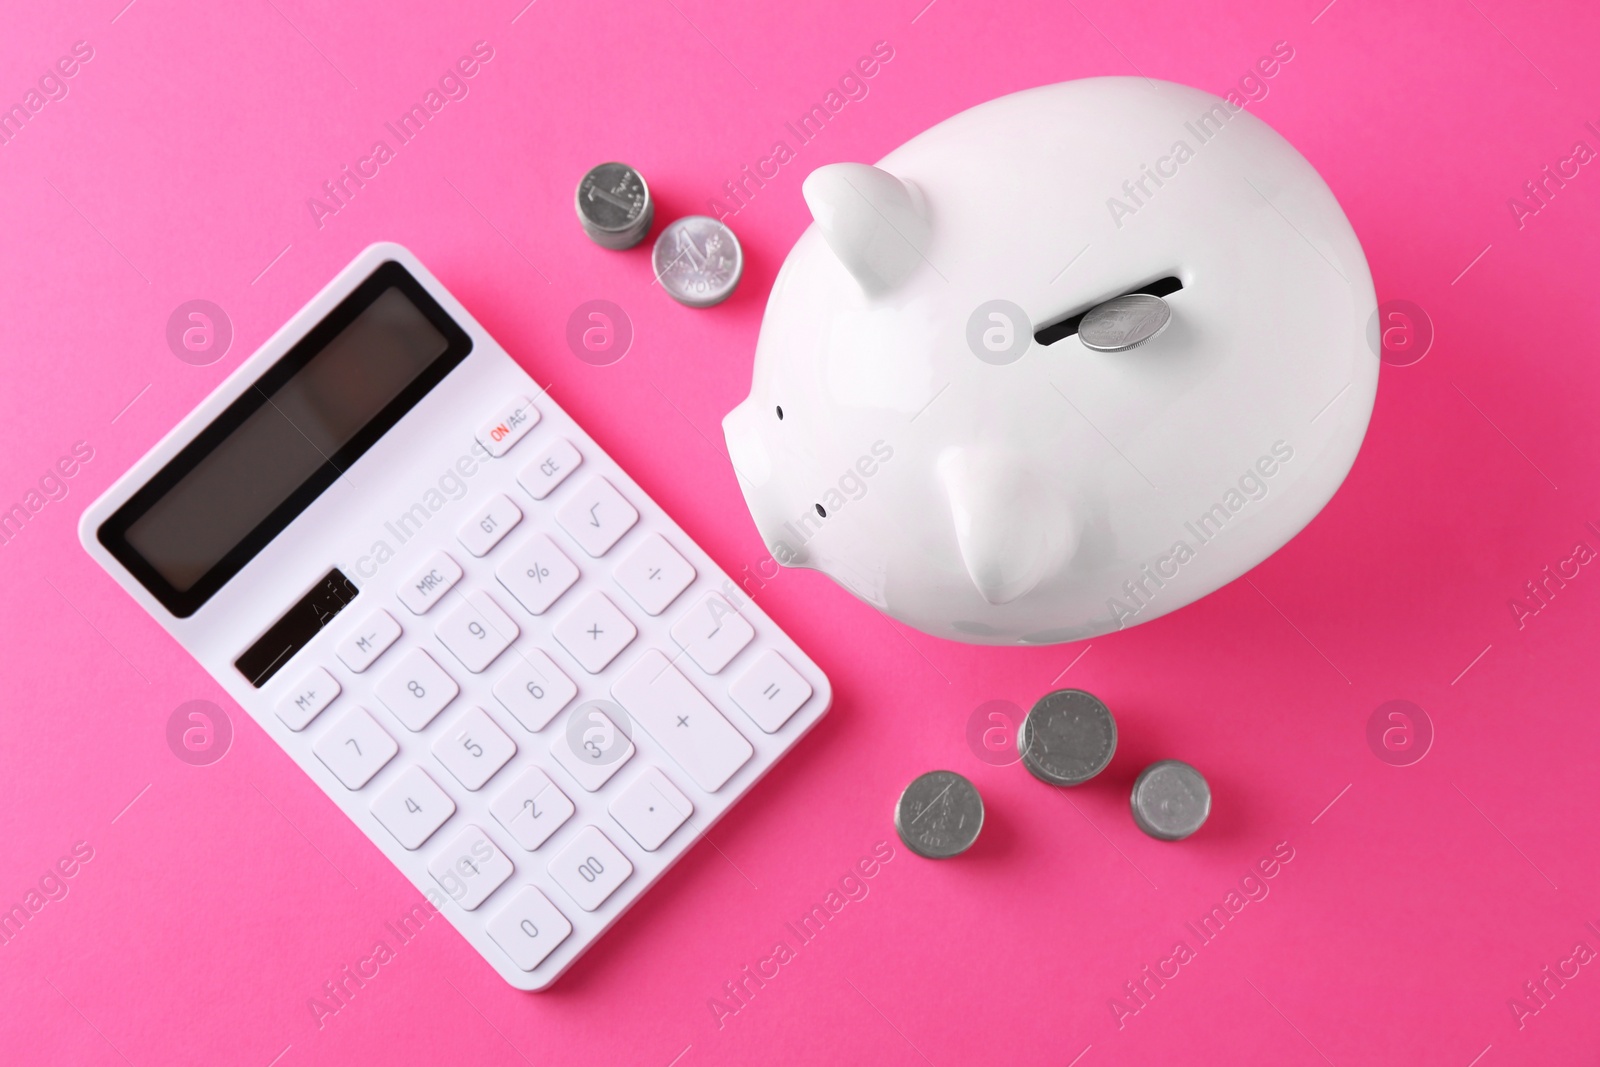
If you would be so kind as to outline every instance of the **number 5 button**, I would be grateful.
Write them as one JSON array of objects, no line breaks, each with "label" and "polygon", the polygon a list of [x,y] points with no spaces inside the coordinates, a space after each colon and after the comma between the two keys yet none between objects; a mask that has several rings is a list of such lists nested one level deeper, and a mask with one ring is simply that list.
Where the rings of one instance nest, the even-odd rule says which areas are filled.
[{"label": "number 5 button", "polygon": [[548,869],[553,879],[586,911],[595,911],[633,872],[632,864],[599,829],[591,825],[584,827],[568,846],[549,865]]},{"label": "number 5 button", "polygon": [[432,749],[435,755],[468,790],[478,790],[516,753],[516,744],[489,717],[481,708],[473,708],[460,717],[433,742]]},{"label": "number 5 button", "polygon": [[413,766],[403,771],[395,781],[377,797],[372,806],[373,814],[407,850],[413,850],[421,846],[456,811],[456,805],[421,768]]}]

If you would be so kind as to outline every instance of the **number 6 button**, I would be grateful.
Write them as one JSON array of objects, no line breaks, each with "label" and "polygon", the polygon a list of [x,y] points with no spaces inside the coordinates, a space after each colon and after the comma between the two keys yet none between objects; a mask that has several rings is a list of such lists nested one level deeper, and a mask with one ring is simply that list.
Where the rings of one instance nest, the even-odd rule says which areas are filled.
[{"label": "number 6 button", "polygon": [[549,865],[548,869],[553,879],[586,911],[595,911],[631,874],[634,868],[627,859],[597,827],[585,826],[569,845]]}]

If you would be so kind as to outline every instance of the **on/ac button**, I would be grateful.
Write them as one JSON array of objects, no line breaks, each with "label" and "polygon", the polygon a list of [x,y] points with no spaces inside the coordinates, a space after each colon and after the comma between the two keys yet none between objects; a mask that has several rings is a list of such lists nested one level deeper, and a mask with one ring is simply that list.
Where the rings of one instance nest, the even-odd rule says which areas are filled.
[{"label": "on/ac button", "polygon": [[478,442],[494,457],[504,456],[540,419],[540,413],[528,397],[518,397],[498,411],[493,417],[478,428],[476,435]]}]

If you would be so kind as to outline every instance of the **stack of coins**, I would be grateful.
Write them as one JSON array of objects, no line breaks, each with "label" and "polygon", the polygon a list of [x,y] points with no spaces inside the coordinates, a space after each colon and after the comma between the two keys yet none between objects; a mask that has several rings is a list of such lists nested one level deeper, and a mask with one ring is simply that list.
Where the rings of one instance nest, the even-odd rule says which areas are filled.
[{"label": "stack of coins", "polygon": [[967,850],[976,840],[984,820],[984,807],[980,795],[969,780],[955,772],[939,770],[920,775],[903,792],[897,803],[894,816],[895,827],[902,842],[916,854],[933,859],[951,858]]},{"label": "stack of coins", "polygon": [[653,263],[657,279],[670,296],[686,306],[702,308],[720,303],[732,294],[740,279],[743,265],[742,248],[732,231],[719,220],[706,216],[688,216],[674,221],[663,230],[653,249]]},{"label": "stack of coins", "polygon": [[1135,823],[1149,836],[1162,840],[1177,841],[1192,835],[1204,824],[1210,812],[1211,796],[1208,783],[1198,770],[1185,762],[1169,759],[1153,763],[1140,774],[1132,788],[1131,807]]},{"label": "stack of coins", "polygon": [[1116,749],[1117,730],[1115,721],[1106,705],[1093,695],[1082,690],[1064,689],[1045,694],[1031,709],[1018,732],[1017,745],[1021,763],[1038,779],[1057,786],[1077,786],[1098,775],[1109,763]]},{"label": "stack of coins", "polygon": [[578,217],[586,233],[597,244],[608,249],[621,250],[636,246],[647,234],[653,221],[654,210],[648,187],[643,178],[634,168],[620,162],[607,162],[594,167],[584,175],[577,186],[575,200]]}]

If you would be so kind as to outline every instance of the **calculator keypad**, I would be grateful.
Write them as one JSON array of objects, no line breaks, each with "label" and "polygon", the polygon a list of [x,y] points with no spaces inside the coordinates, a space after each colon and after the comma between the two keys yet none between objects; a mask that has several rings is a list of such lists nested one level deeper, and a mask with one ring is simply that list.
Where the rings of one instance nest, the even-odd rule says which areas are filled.
[{"label": "calculator keypad", "polygon": [[[284,684],[271,707],[381,829],[368,830],[416,856],[414,873],[461,908],[451,917],[483,952],[539,981],[598,935],[592,912],[605,924],[693,840],[696,814],[715,820],[737,775],[747,788],[756,739],[780,732],[813,697],[812,686],[772,647],[783,635],[758,631],[714,585],[723,578],[671,523],[629,501],[603,455],[585,477],[571,478],[586,458],[564,434],[550,434],[528,451],[533,458],[474,497],[429,533],[435,545],[389,581],[404,613],[372,609],[330,636],[323,659]],[[519,397],[478,432],[490,455],[505,454],[541,419],[531,401]],[[774,760],[791,740],[762,756]]]}]

